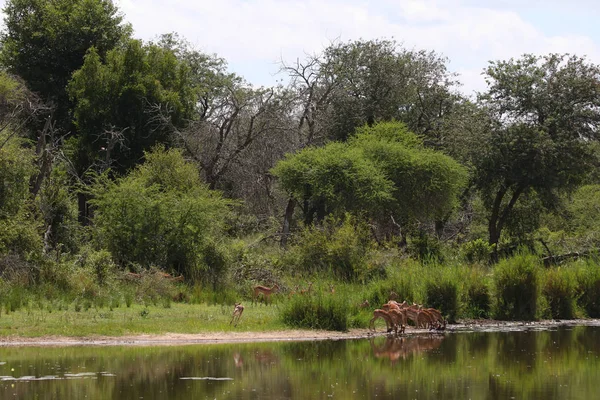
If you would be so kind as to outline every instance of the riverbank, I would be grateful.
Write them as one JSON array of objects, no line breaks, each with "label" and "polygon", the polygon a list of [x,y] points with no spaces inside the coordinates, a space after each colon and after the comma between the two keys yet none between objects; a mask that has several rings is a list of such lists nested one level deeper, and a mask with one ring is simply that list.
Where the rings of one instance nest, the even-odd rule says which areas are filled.
[{"label": "riverbank", "polygon": [[[186,333],[142,334],[118,336],[106,336],[94,335],[83,337],[53,336],[33,337],[11,336],[0,337],[0,347],[15,346],[166,346],[204,344],[248,343],[257,342],[307,341],[330,340],[347,340],[387,335],[381,330],[374,333],[366,329],[352,329],[347,332],[340,332],[317,330],[291,330],[252,332],[236,332],[232,331],[216,332],[208,332],[193,334]],[[534,321],[530,322],[514,321],[466,320],[448,326],[444,332],[431,332],[427,330],[408,328],[405,335],[439,334],[465,332],[505,332],[531,330],[547,330],[562,326],[600,326],[600,319],[578,319],[560,321],[554,320]]]}]

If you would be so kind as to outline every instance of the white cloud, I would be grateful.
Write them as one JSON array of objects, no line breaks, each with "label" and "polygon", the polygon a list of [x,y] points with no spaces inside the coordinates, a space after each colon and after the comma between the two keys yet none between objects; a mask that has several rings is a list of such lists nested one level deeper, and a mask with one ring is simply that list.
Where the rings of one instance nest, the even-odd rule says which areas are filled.
[{"label": "white cloud", "polygon": [[481,2],[454,0],[445,1],[423,0],[381,0],[377,2],[330,0],[326,1],[308,0],[236,0],[206,1],[180,0],[174,1],[120,0],[121,7],[140,37],[149,38],[160,33],[175,31],[186,37],[205,51],[214,52],[227,59],[232,69],[256,84],[270,84],[277,69],[277,62],[281,59],[292,60],[321,50],[332,41],[339,38],[344,41],[353,39],[394,38],[409,48],[434,50],[448,57],[454,70],[461,73],[464,91],[468,93],[485,88],[481,72],[489,60],[517,57],[524,53],[569,52],[588,56],[593,61],[600,62],[600,45],[590,37],[573,34],[558,36],[546,35],[514,10],[517,4],[512,1],[498,1],[486,2],[487,6],[481,6]]},{"label": "white cloud", "polygon": [[[548,26],[541,27],[539,22],[547,12],[560,15],[572,12],[597,20],[600,16],[600,8],[593,0],[572,0],[568,4],[554,0],[533,0],[525,2],[514,0],[376,0],[116,0],[127,21],[131,22],[138,37],[150,39],[162,33],[177,32],[206,52],[215,53],[228,60],[231,69],[256,84],[273,84],[280,59],[291,61],[319,51],[336,39],[345,41],[355,39],[394,38],[409,48],[434,50],[450,58],[450,68],[461,73],[464,91],[468,93],[485,88],[481,73],[489,60],[506,59],[528,53],[545,54],[551,52],[566,52],[586,56],[593,62],[600,63],[600,29],[582,34],[578,27],[560,26],[560,31],[549,31]],[[531,14],[535,15],[538,21],[531,20]]]}]

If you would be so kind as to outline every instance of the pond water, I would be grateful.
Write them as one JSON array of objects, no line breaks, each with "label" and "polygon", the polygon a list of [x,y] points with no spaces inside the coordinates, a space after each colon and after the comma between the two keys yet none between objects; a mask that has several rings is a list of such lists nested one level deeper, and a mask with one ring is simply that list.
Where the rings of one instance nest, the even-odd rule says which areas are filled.
[{"label": "pond water", "polygon": [[447,333],[443,335],[427,335],[394,339],[382,336],[371,339],[336,341],[146,347],[0,347],[0,399],[337,399],[587,399],[600,398],[600,327],[556,327],[545,331]]}]

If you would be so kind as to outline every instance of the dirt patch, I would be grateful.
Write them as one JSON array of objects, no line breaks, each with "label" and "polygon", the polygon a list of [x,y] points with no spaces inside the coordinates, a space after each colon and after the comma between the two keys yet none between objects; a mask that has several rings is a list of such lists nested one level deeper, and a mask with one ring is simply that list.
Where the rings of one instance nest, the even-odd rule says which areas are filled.
[{"label": "dirt patch", "polygon": [[[353,329],[347,332],[337,332],[317,330],[295,330],[260,332],[212,332],[193,334],[167,333],[158,335],[139,335],[117,336],[64,337],[60,336],[32,337],[9,336],[0,338],[0,347],[13,346],[158,346],[204,344],[248,343],[257,342],[306,341],[329,340],[344,340],[365,338],[387,334],[381,331],[373,333],[366,329]],[[501,332],[554,329],[560,326],[600,326],[600,320],[596,319],[581,320],[520,322],[495,321],[489,320],[465,320],[458,323],[449,325],[445,331],[434,331],[439,334],[465,332]],[[430,332],[426,330],[408,327],[405,335],[416,335]]]}]

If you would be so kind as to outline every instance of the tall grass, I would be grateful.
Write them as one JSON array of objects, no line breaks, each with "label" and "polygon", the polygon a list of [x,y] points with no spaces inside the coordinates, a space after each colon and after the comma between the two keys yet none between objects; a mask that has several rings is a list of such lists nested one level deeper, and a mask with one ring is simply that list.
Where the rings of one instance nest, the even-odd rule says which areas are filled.
[{"label": "tall grass", "polygon": [[459,300],[460,272],[457,267],[445,267],[434,264],[428,267],[426,277],[424,280],[424,304],[428,307],[432,307],[441,311],[442,315],[445,315],[449,322],[455,322],[459,313]]},{"label": "tall grass", "polygon": [[378,307],[389,300],[392,292],[396,293],[398,301],[416,302],[419,298],[418,294],[419,288],[419,281],[422,267],[421,263],[413,260],[406,260],[402,262],[393,264],[387,269],[387,278],[380,280],[375,280],[369,283],[365,299],[374,307]]},{"label": "tall grass", "polygon": [[296,296],[284,304],[281,314],[281,318],[284,324],[296,328],[322,329],[336,331],[348,331],[348,305],[345,296],[336,296],[319,293],[314,295]]},{"label": "tall grass", "polygon": [[532,255],[523,253],[517,255],[512,258],[503,260],[498,263],[494,269],[493,274],[494,287],[496,300],[494,315],[497,319],[506,320],[512,319],[521,320],[533,320],[537,318],[538,304],[538,299],[540,287],[540,272],[539,259]]},{"label": "tall grass", "polygon": [[589,317],[594,318],[600,317],[600,265],[597,260],[589,260],[581,265],[577,270],[576,276],[578,303],[585,311]]},{"label": "tall grass", "polygon": [[466,268],[462,276],[462,292],[463,316],[470,318],[489,318],[491,311],[491,301],[489,277],[488,273],[481,267],[474,266]]},{"label": "tall grass", "polygon": [[552,319],[569,319],[574,318],[575,314],[576,292],[576,282],[574,270],[568,267],[558,267],[547,270],[544,275],[543,280],[542,292],[546,299],[548,304]]}]

